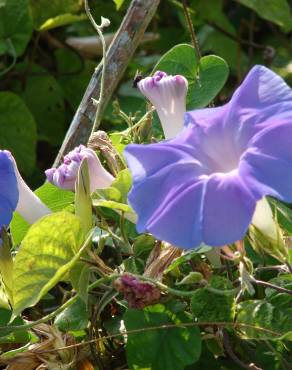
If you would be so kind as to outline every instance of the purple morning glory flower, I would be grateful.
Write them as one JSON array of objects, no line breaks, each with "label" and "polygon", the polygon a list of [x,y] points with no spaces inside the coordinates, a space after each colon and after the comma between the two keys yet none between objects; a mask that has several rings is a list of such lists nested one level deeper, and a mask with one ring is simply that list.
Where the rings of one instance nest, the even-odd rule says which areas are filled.
[{"label": "purple morning glory flower", "polygon": [[185,248],[195,248],[203,242],[211,246],[221,246],[234,242],[243,238],[252,219],[257,201],[266,195],[270,195],[287,202],[292,202],[292,91],[281,78],[270,70],[262,66],[255,66],[246,77],[242,84],[235,92],[229,103],[221,107],[203,109],[187,112],[185,116],[185,129],[173,139],[150,145],[128,145],[125,151],[126,159],[133,177],[133,185],[129,195],[129,203],[138,215],[137,231],[142,232],[150,232],[158,238],[169,242],[174,245]]},{"label": "purple morning glory flower", "polygon": [[92,149],[86,148],[83,144],[74,149],[65,156],[62,164],[57,168],[52,168],[45,171],[46,176],[48,181],[57,186],[61,188],[70,190],[74,191],[79,168],[83,159],[86,158],[88,161],[89,172],[90,178],[90,189],[92,193],[97,189],[105,188],[110,186],[113,182],[114,178],[109,172],[105,170],[94,151]]},{"label": "purple morning glory flower", "polygon": [[27,185],[22,178],[18,170],[15,160],[9,151],[3,150],[5,151],[0,150],[0,187],[1,191],[0,196],[0,228],[3,226],[8,226],[12,218],[13,213],[15,210],[30,223],[34,223],[35,221],[51,212],[40,200]]}]

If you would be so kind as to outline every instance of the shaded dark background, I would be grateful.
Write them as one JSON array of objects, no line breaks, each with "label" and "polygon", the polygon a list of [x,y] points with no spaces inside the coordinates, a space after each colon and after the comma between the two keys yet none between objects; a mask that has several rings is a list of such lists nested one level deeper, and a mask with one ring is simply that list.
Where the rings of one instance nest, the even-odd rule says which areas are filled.
[{"label": "shaded dark background", "polygon": [[[0,8],[0,20],[3,24],[0,34],[0,89],[0,147],[12,150],[27,181],[34,188],[40,186],[44,180],[44,170],[52,164],[94,69],[100,60],[99,56],[78,51],[67,43],[69,37],[84,37],[95,34],[90,22],[85,18],[81,0],[7,0],[9,11]],[[230,67],[230,76],[227,83],[215,101],[216,106],[225,102],[250,68],[255,64],[263,64],[273,69],[292,84],[292,52],[291,33],[292,27],[291,2],[284,0],[257,1],[253,0],[194,0],[188,2],[189,10],[199,42],[202,55],[215,54],[225,59]],[[190,42],[190,36],[185,20],[181,2],[176,0],[163,0],[147,31],[155,34],[156,38],[140,45],[129,65],[124,77],[106,110],[101,128],[107,131],[115,131],[125,128],[121,118],[115,114],[113,103],[117,99],[122,110],[128,113],[144,109],[145,105],[141,95],[131,85],[137,69],[144,74],[149,73],[159,58],[174,45],[185,42]],[[111,25],[105,33],[115,32],[119,26],[130,1],[91,0],[90,4],[97,22],[102,15],[111,19]],[[6,103],[6,92],[12,92],[20,98],[31,114],[31,126],[22,125],[23,115],[13,113],[18,110]]]}]

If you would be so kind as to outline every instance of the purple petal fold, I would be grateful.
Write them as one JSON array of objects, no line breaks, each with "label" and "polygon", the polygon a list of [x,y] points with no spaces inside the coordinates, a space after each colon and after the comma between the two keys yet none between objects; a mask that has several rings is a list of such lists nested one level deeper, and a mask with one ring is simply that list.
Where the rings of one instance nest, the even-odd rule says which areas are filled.
[{"label": "purple petal fold", "polygon": [[242,157],[239,170],[243,179],[252,190],[256,196],[270,195],[287,202],[292,202],[292,121],[283,124],[269,127],[256,135],[251,142],[249,147]]}]

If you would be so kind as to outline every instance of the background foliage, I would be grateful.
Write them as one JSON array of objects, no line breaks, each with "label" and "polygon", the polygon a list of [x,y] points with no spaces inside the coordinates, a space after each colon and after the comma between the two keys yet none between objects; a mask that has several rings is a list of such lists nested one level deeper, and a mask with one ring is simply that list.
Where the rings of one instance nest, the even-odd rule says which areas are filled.
[{"label": "background foliage", "polygon": [[[23,172],[30,183],[36,187],[44,181],[43,171],[52,163],[93,71],[98,61],[98,57],[81,53],[66,43],[69,37],[80,37],[95,34],[84,14],[81,0],[52,1],[46,0],[3,0],[0,4],[0,18],[1,22],[0,37],[1,74],[0,123],[0,145],[12,150]],[[250,0],[227,1],[219,0],[199,0],[189,2],[192,20],[195,27],[203,55],[214,54],[224,59],[228,64],[230,71],[228,82],[217,98],[216,103],[224,102],[252,65],[260,63],[270,66],[289,81],[291,77],[291,40],[292,18],[289,3],[285,0],[270,0],[266,1]],[[134,112],[145,106],[140,94],[132,88],[131,80],[138,69],[147,75],[161,56],[176,44],[189,42],[190,38],[180,2],[175,0],[163,0],[148,30],[156,34],[159,38],[141,45],[130,64],[122,82],[117,90],[113,99],[118,99],[121,107],[126,113]],[[130,1],[106,1],[100,0],[91,2],[94,15],[98,18],[102,14],[111,19],[111,25],[107,32],[114,32],[118,27]],[[114,130],[123,128],[121,119],[113,114],[113,106],[110,102],[103,123],[103,129]],[[191,49],[188,56],[181,58],[183,64],[175,69],[176,73],[185,72],[192,77],[197,66]],[[199,93],[191,81],[189,107],[200,107],[206,105],[203,92]],[[207,57],[202,59],[202,79],[205,73],[209,75],[212,61]],[[216,82],[211,79],[215,95],[218,90]],[[157,68],[163,69],[166,65],[160,64]]]}]

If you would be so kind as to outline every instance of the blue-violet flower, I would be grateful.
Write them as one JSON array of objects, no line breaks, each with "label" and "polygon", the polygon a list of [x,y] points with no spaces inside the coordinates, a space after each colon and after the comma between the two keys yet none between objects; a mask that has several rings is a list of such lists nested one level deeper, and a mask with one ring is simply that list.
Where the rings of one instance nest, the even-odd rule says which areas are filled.
[{"label": "blue-violet flower", "polygon": [[40,200],[27,185],[22,178],[19,172],[15,161],[11,153],[5,150],[0,150],[0,187],[1,191],[0,198],[0,228],[3,226],[8,226],[12,218],[13,213],[15,210],[30,223],[34,223],[35,221],[51,212],[48,207],[44,204]]},{"label": "blue-violet flower", "polygon": [[92,193],[97,189],[105,188],[110,186],[114,179],[114,178],[109,172],[105,170],[94,151],[92,149],[86,148],[83,144],[74,149],[65,156],[62,164],[57,168],[52,168],[45,171],[48,181],[57,186],[61,188],[70,190],[74,191],[79,168],[82,161],[85,157],[87,159],[88,163],[90,179],[90,189]]},{"label": "blue-violet flower", "polygon": [[173,139],[154,144],[144,145],[128,145],[125,151],[127,162],[133,177],[133,185],[129,195],[129,203],[138,215],[137,231],[142,232],[150,232],[158,238],[183,248],[196,248],[203,242],[211,246],[222,246],[243,238],[252,219],[257,202],[264,196],[269,195],[287,202],[292,202],[292,91],[282,79],[270,70],[262,66],[254,66],[227,104],[220,107],[195,110],[185,113],[185,129]]}]

